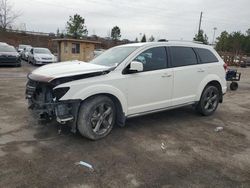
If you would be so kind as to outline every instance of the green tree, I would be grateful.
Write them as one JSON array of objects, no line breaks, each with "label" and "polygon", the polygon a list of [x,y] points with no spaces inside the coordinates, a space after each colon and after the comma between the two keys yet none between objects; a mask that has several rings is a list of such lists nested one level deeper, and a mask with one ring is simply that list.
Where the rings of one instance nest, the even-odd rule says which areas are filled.
[{"label": "green tree", "polygon": [[155,39],[152,34],[150,38],[149,37],[149,42],[154,42],[155,40]]},{"label": "green tree", "polygon": [[203,30],[200,30],[198,34],[197,33],[193,39],[194,41],[198,41],[203,43],[204,44],[208,44],[208,38],[206,34],[205,34]]},{"label": "green tree", "polygon": [[243,50],[244,48],[245,39],[246,39],[244,35],[240,32],[234,32],[230,34],[229,37],[229,45],[230,43],[229,47],[234,54],[235,52],[235,56],[236,55],[240,54]]},{"label": "green tree", "polygon": [[60,37],[60,31],[58,27],[56,34],[57,37]]},{"label": "green tree", "polygon": [[229,33],[227,31],[223,31],[220,35],[221,36],[217,37],[217,41],[218,41],[216,44],[216,49],[217,51],[221,51],[223,52],[228,51],[230,47],[229,46]]},{"label": "green tree", "polygon": [[147,40],[146,39],[146,35],[144,34],[141,40],[141,42],[146,42]]},{"label": "green tree", "polygon": [[230,52],[235,54],[236,55],[244,53],[250,53],[250,29],[248,29],[245,34],[242,34],[240,31],[229,33],[225,31],[223,31],[217,39],[216,50],[223,52]]},{"label": "green tree", "polygon": [[111,38],[114,40],[119,40],[121,37],[121,31],[119,27],[118,26],[114,26],[111,31]]},{"label": "green tree", "polygon": [[88,34],[88,29],[87,31],[85,24],[84,26],[85,20],[85,19],[80,16],[81,15],[76,14],[72,17],[71,15],[68,22],[67,23],[67,28],[66,26],[67,34],[70,36],[76,38],[81,38],[83,36]]}]

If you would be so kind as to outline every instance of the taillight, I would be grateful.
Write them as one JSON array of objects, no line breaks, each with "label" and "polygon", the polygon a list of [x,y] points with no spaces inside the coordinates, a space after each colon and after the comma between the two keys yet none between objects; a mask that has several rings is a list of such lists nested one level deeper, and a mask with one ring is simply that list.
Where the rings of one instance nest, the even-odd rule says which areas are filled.
[{"label": "taillight", "polygon": [[225,62],[223,65],[225,71],[227,71],[228,67],[228,66]]}]

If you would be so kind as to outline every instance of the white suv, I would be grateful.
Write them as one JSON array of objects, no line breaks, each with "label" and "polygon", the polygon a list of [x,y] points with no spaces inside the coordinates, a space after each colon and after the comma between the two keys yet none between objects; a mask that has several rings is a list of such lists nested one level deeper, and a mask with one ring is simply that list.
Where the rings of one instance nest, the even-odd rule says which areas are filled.
[{"label": "white suv", "polygon": [[194,43],[180,42],[153,42],[151,43],[140,43],[124,45],[112,48],[88,63],[77,61],[73,61],[47,65],[37,69],[28,75],[28,81],[26,91],[26,98],[28,99],[30,108],[38,111],[41,118],[55,119],[61,124],[67,123],[71,124],[73,133],[77,130],[84,136],[93,140],[99,139],[109,134],[114,124],[124,126],[127,118],[179,107],[187,105],[191,105],[195,106],[198,112],[205,116],[210,115],[216,110],[218,105],[222,100],[227,88],[226,89],[225,71],[226,67],[223,61],[213,48],[209,46]]}]

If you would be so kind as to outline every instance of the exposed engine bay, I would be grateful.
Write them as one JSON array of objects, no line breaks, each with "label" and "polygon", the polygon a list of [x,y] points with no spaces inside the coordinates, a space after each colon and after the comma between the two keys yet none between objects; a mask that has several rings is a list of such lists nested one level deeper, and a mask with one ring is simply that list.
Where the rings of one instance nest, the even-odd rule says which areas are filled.
[{"label": "exposed engine bay", "polygon": [[35,114],[39,115],[39,119],[42,120],[51,120],[56,119],[56,121],[62,124],[64,124],[67,122],[73,122],[72,131],[75,132],[77,115],[77,111],[80,103],[80,100],[75,100],[59,101],[60,98],[66,93],[69,88],[64,88],[52,89],[56,86],[52,84],[54,83],[49,83],[36,81],[29,79],[26,86],[26,99],[28,99],[29,109],[34,110]]}]

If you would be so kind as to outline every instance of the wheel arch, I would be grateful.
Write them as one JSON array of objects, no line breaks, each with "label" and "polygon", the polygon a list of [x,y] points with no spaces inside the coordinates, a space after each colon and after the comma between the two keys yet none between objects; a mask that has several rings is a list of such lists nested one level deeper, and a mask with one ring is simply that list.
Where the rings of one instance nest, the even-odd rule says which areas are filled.
[{"label": "wheel arch", "polygon": [[88,100],[89,100],[98,96],[106,96],[108,97],[114,102],[116,110],[116,124],[123,127],[125,125],[126,117],[123,107],[121,102],[118,97],[114,95],[109,93],[96,93],[98,94],[94,94],[81,101],[81,104]]},{"label": "wheel arch", "polygon": [[222,88],[221,80],[218,76],[212,75],[214,76],[208,77],[204,80],[202,82],[199,87],[197,96],[196,101],[199,101],[205,88],[210,85],[212,85],[218,88],[220,96],[219,102],[222,103],[223,99],[223,95]]}]

